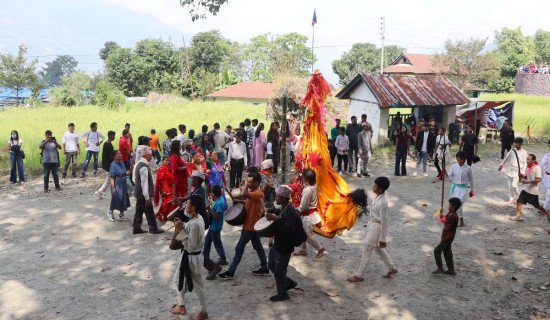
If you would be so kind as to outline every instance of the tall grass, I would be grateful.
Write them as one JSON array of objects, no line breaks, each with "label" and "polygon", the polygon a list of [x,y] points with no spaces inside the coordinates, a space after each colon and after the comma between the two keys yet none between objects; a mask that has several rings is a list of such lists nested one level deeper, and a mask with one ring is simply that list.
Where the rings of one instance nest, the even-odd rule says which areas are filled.
[{"label": "tall grass", "polygon": [[[0,113],[0,142],[4,147],[0,149],[0,168],[5,169],[9,168],[9,156],[7,152],[7,143],[9,139],[11,130],[17,130],[23,142],[23,149],[27,155],[24,163],[26,171],[30,170],[37,173],[41,168],[41,159],[38,147],[39,142],[44,139],[44,132],[49,129],[60,143],[69,122],[75,123],[75,131],[80,134],[89,129],[90,122],[98,122],[98,130],[106,136],[108,131],[112,130],[116,132],[116,144],[126,122],[131,124],[131,132],[135,141],[140,135],[150,136],[150,130],[154,128],[162,141],[166,138],[165,131],[173,127],[177,128],[179,124],[186,124],[187,130],[194,129],[198,134],[203,124],[208,125],[209,130],[213,130],[213,124],[218,122],[224,130],[227,124],[237,127],[245,118],[256,119],[270,127],[266,120],[266,106],[256,106],[239,102],[169,102],[153,105],[138,103],[128,103],[116,110],[107,109],[103,107],[95,106],[65,107],[49,106],[37,108],[10,108]],[[78,162],[82,163],[85,157],[84,147],[81,143],[81,154]],[[65,157],[61,154],[62,162]]]},{"label": "tall grass", "polygon": [[536,137],[550,137],[550,97],[536,96],[527,95],[515,93],[513,94],[495,94],[483,93],[480,97],[480,101],[487,100],[492,101],[513,100],[515,101],[514,114],[514,119],[513,123],[515,132],[524,134],[527,129],[528,122],[533,121],[531,125],[531,136]]}]

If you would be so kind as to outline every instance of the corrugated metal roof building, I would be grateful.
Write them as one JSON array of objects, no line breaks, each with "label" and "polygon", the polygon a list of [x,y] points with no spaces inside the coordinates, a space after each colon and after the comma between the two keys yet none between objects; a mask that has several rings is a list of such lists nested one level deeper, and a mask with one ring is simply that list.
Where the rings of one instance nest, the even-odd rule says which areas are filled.
[{"label": "corrugated metal roof building", "polygon": [[259,81],[251,81],[249,82],[242,82],[234,85],[215,92],[208,95],[209,98],[212,98],[218,101],[239,100],[247,103],[258,104],[266,103],[272,94],[274,85],[271,83],[266,83]]},{"label": "corrugated metal roof building", "polygon": [[367,74],[363,73],[358,75],[335,96],[341,99],[350,99],[349,119],[354,115],[359,118],[363,114],[367,114],[368,121],[373,127],[373,144],[386,143],[389,123],[389,108],[410,108],[413,115],[418,119],[422,117],[434,118],[438,125],[446,127],[455,121],[456,106],[471,102],[466,95],[460,90],[448,79],[442,76],[418,76]]}]

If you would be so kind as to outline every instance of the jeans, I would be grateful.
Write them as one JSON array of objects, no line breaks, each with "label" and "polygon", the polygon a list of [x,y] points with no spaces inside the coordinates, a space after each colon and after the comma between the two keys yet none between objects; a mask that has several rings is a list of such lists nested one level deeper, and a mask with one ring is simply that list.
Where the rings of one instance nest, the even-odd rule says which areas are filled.
[{"label": "jeans", "polygon": [[77,153],[76,151],[74,152],[66,152],[65,157],[66,155],[66,157],[63,169],[63,174],[66,174],[68,170],[69,166],[69,165],[72,161],[72,174],[74,175],[76,174],[77,158]]},{"label": "jeans", "polygon": [[86,172],[90,161],[93,154],[94,166],[94,172],[97,172],[98,166],[98,156],[99,152],[96,152],[88,150],[87,153],[86,158],[83,169],[83,173],[85,173]]},{"label": "jeans", "polygon": [[217,152],[219,161],[222,166],[224,166],[226,161],[225,154],[225,152],[223,151],[219,152]]},{"label": "jeans", "polygon": [[291,254],[292,253],[283,253],[279,252],[272,248],[269,253],[269,269],[273,272],[275,279],[277,287],[277,293],[280,295],[287,295],[287,288],[296,283],[293,280],[287,277],[287,270]]},{"label": "jeans", "polygon": [[152,154],[155,159],[156,159],[156,163],[157,165],[161,162],[161,158],[160,154],[158,150],[152,150]]},{"label": "jeans", "polygon": [[414,171],[418,171],[420,166],[420,163],[422,160],[423,164],[423,173],[426,173],[428,158],[429,156],[427,152],[423,151],[419,151],[418,153],[417,151],[417,159],[416,170]]},{"label": "jeans", "polygon": [[[404,147],[398,147],[397,150],[396,160],[395,167],[395,175],[399,175],[405,176],[407,175],[406,170],[406,164],[407,154],[408,148]],[[400,162],[401,164],[401,175],[399,171],[399,170]]]},{"label": "jeans", "polygon": [[217,253],[218,253],[220,260],[226,261],[226,257],[223,245],[221,239],[221,230],[213,230],[209,229],[205,237],[204,247],[203,251],[204,257],[209,259],[210,257],[210,251],[212,242],[213,242]]},{"label": "jeans", "polygon": [[149,228],[149,231],[153,231],[157,230],[157,226],[156,221],[154,214],[154,210],[152,200],[149,206],[145,206],[146,200],[142,197],[136,199],[136,211],[134,216],[133,225],[133,231],[137,231],[141,230],[141,227],[143,219],[143,214],[145,214]]},{"label": "jeans", "polygon": [[441,253],[443,252],[444,258],[448,269],[450,270],[454,270],[454,265],[452,251],[451,247],[451,243],[444,242],[440,242],[435,248],[434,250],[434,254],[436,262],[437,267],[440,268],[443,266],[441,257]]},{"label": "jeans", "polygon": [[13,153],[10,153],[10,163],[11,167],[10,182],[15,183],[17,182],[17,173],[19,176],[19,182],[25,182],[24,174],[23,159],[20,155],[17,155]]},{"label": "jeans", "polygon": [[267,270],[267,261],[265,253],[258,234],[254,231],[249,231],[243,228],[238,242],[235,248],[235,255],[231,264],[228,270],[229,274],[234,274],[238,265],[242,258],[244,251],[245,247],[248,242],[252,242],[252,247],[256,250],[258,257],[260,260],[260,269]]},{"label": "jeans", "polygon": [[60,188],[58,173],[59,164],[57,162],[55,163],[43,163],[44,188],[46,190],[48,190],[50,172],[52,173],[54,181],[54,184],[56,188]]}]

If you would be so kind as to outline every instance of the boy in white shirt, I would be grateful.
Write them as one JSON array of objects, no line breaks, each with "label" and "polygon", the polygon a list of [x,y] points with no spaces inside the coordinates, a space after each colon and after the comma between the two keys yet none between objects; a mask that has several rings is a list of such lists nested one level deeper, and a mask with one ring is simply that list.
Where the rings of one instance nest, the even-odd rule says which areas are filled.
[{"label": "boy in white shirt", "polygon": [[74,130],[75,126],[74,123],[68,123],[68,131],[64,133],[62,139],[63,147],[63,151],[66,157],[65,162],[63,169],[62,178],[66,178],[67,173],[69,165],[72,161],[72,178],[76,177],[76,172],[77,158],[80,153],[79,144],[79,136]]},{"label": "boy in white shirt", "polygon": [[[341,127],[340,130],[340,134],[336,139],[335,144],[336,150],[337,148],[338,166],[338,170],[340,175],[344,174],[343,173],[343,172],[347,172],[348,164],[349,137],[345,134],[345,128]],[[344,163],[344,171],[341,170],[342,168],[341,169],[342,159]]]}]

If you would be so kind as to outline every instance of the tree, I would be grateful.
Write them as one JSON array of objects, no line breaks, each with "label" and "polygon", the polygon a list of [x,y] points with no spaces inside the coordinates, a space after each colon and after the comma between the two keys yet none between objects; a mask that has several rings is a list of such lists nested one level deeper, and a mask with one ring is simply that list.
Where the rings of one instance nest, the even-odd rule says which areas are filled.
[{"label": "tree", "polygon": [[35,72],[35,67],[38,62],[38,58],[28,62],[25,56],[27,52],[27,48],[23,45],[19,45],[17,57],[10,53],[4,54],[0,54],[0,85],[7,87],[15,91],[16,93],[17,102],[19,103],[19,93],[27,87],[34,86],[38,80],[38,76]]},{"label": "tree", "polygon": [[311,49],[306,46],[308,37],[297,33],[290,33],[282,35],[272,35],[270,33],[254,37],[246,47],[241,55],[246,77],[251,80],[260,80],[266,82],[271,82],[276,75],[281,73],[290,72],[296,75],[307,75],[310,71],[311,65],[316,61],[316,57],[312,55]]},{"label": "tree", "polygon": [[105,41],[104,47],[100,49],[99,53],[100,59],[104,60],[105,61],[109,55],[110,54],[116,49],[120,48],[120,46],[118,43],[111,41],[107,41],[106,43]]},{"label": "tree", "polygon": [[495,55],[491,52],[483,53],[488,38],[482,39],[472,39],[467,40],[459,40],[454,42],[450,40],[446,40],[445,45],[445,52],[442,54],[437,54],[434,59],[433,65],[439,69],[444,70],[444,74],[450,78],[459,88],[465,89],[467,81],[474,84],[482,86],[486,86],[498,77],[498,69],[499,65]]},{"label": "tree", "polygon": [[71,76],[78,64],[78,63],[72,56],[66,55],[56,57],[52,62],[47,62],[45,67],[39,73],[42,82],[50,86],[61,85],[61,78],[64,76]]},{"label": "tree", "polygon": [[91,95],[88,93],[92,86],[92,78],[82,71],[76,71],[70,76],[62,76],[62,86],[57,86],[52,88],[52,93],[54,98],[54,102],[61,105],[71,106],[89,103],[91,102]]},{"label": "tree", "polygon": [[191,47],[189,50],[190,63],[192,67],[192,70],[199,69],[203,69],[208,72],[213,73],[218,73],[222,62],[229,52],[229,41],[222,37],[219,30],[212,30],[205,32],[201,32],[194,35],[191,41]]},{"label": "tree", "polygon": [[538,29],[534,36],[535,51],[536,57],[536,62],[541,63],[550,61],[550,32]]},{"label": "tree", "polygon": [[222,5],[229,1],[227,0],[180,0],[180,4],[183,8],[187,6],[190,8],[189,13],[193,21],[206,18],[206,11],[210,12],[212,15],[216,16],[220,9]]},{"label": "tree", "polygon": [[524,36],[523,35],[519,26],[518,28],[514,29],[503,28],[501,31],[495,31],[495,42],[497,45],[496,53],[498,59],[501,64],[500,73],[502,77],[515,77],[517,70],[520,65],[527,64],[535,59],[535,44],[532,38]]},{"label": "tree", "polygon": [[[332,64],[333,71],[340,77],[340,83],[344,85],[348,83],[359,73],[374,73],[379,72],[380,66],[380,61],[381,49],[370,43],[355,43],[349,52],[345,52],[340,59],[334,60]],[[384,54],[384,65],[388,65],[405,52],[405,49],[397,46],[386,46]]]}]

